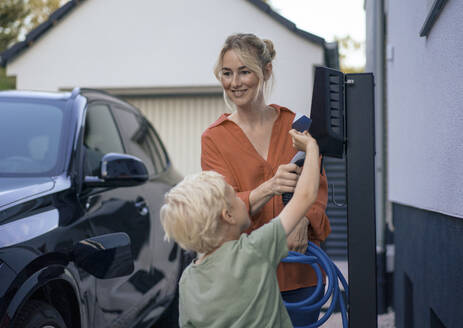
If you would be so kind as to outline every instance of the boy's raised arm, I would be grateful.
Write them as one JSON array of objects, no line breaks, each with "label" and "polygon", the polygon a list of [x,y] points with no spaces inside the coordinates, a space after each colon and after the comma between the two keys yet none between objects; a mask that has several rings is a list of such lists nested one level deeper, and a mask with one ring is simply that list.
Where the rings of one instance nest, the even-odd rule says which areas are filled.
[{"label": "boy's raised arm", "polygon": [[292,198],[284,208],[280,214],[280,219],[287,236],[294,229],[297,224],[305,215],[310,207],[316,199],[318,191],[320,170],[319,165],[319,151],[317,143],[308,132],[301,133],[291,129],[290,133],[293,138],[293,144],[296,149],[306,152],[306,156],[302,171],[298,181]]}]

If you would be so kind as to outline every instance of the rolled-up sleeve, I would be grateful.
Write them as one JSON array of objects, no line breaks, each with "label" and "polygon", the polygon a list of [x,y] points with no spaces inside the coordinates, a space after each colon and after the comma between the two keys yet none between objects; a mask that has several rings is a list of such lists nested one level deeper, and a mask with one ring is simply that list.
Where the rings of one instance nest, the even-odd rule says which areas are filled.
[{"label": "rolled-up sleeve", "polygon": [[308,233],[309,240],[324,241],[327,237],[331,231],[329,220],[326,214],[326,210],[328,198],[328,186],[327,179],[324,168],[320,177],[319,188],[316,201],[314,203],[309,209],[306,215],[310,222]]},{"label": "rolled-up sleeve", "polygon": [[230,184],[237,194],[237,196],[241,198],[245,204],[249,213],[250,209],[249,197],[252,190],[244,191],[239,190],[238,184],[233,176],[230,169],[217,147],[209,135],[203,134],[201,138],[201,166],[203,171],[211,170],[223,175],[227,183]]}]

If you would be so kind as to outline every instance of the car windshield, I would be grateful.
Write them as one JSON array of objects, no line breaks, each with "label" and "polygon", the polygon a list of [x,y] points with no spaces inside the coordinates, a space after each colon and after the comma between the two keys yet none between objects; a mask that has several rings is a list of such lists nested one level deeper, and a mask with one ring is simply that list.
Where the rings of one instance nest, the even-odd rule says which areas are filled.
[{"label": "car windshield", "polygon": [[63,124],[65,120],[65,100],[48,100],[50,101],[23,99],[0,99],[0,176],[54,176],[63,161],[59,159],[63,141]]}]

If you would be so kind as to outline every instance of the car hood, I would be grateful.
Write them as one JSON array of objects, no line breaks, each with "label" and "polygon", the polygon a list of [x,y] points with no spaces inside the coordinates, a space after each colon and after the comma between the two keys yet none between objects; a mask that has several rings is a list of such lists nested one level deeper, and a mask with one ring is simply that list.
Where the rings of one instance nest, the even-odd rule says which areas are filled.
[{"label": "car hood", "polygon": [[55,187],[56,183],[56,179],[49,177],[35,177],[33,178],[0,178],[0,208],[1,208],[10,204],[15,203],[21,200],[30,198],[35,196],[41,194],[51,191]]}]

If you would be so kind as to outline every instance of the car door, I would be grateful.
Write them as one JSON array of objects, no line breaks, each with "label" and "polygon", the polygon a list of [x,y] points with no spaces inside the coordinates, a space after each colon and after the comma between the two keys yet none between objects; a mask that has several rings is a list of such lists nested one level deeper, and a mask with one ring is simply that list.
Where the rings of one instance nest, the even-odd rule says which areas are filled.
[{"label": "car door", "polygon": [[[133,187],[107,188],[84,188],[81,197],[86,212],[85,219],[89,222],[93,235],[100,235],[115,232],[124,232],[128,234],[131,240],[132,254],[135,268],[132,274],[124,277],[104,280],[96,279],[96,305],[94,311],[96,326],[101,327],[128,327],[140,314],[145,302],[145,295],[146,289],[139,278],[149,271],[149,263],[142,256],[144,248],[149,248],[150,232],[151,226],[149,212],[144,199],[142,185]],[[84,170],[86,176],[98,176],[102,156],[108,152],[125,153],[125,148],[122,141],[121,134],[115,123],[109,104],[102,102],[93,102],[88,105],[84,129],[83,146],[85,151]]]},{"label": "car door", "polygon": [[114,113],[123,133],[125,145],[128,153],[142,159],[146,165],[150,176],[148,182],[143,185],[144,193],[144,198],[149,209],[151,222],[150,239],[150,249],[142,249],[148,253],[139,255],[150,264],[150,272],[142,277],[144,285],[153,297],[150,303],[150,307],[164,303],[174,297],[179,270],[179,264],[180,250],[174,242],[168,242],[164,240],[164,231],[160,222],[160,209],[164,201],[164,195],[172,186],[159,178],[169,165],[167,155],[158,136],[145,118],[129,107],[113,106]]}]

